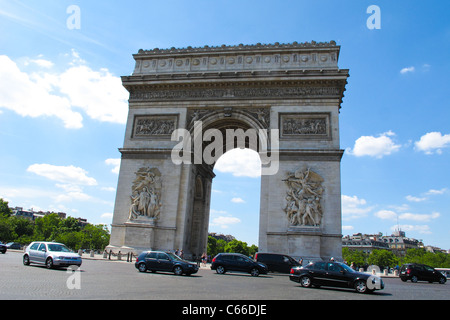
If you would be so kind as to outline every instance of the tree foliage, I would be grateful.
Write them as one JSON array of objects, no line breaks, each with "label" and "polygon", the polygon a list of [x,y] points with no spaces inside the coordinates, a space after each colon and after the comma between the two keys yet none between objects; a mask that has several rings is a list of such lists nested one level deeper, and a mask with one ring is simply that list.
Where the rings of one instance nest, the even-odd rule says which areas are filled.
[{"label": "tree foliage", "polygon": [[63,219],[59,217],[55,212],[36,219],[34,222],[21,217],[12,216],[4,209],[5,203],[7,208],[8,203],[4,201],[0,198],[0,240],[4,242],[17,242],[23,244],[27,244],[36,241],[54,241],[63,243],[73,250],[84,249],[90,249],[103,250],[109,243],[110,233],[105,225],[96,225],[88,224],[83,227],[80,226],[77,219],[70,217]]},{"label": "tree foliage", "polygon": [[257,251],[258,251],[258,247],[255,245],[250,246],[245,242],[234,239],[228,242],[222,239],[217,239],[211,236],[208,236],[207,254],[213,257],[219,253],[223,252],[234,253],[239,253],[243,254],[247,256],[254,256]]},{"label": "tree foliage", "polygon": [[394,267],[398,265],[409,263],[418,263],[428,265],[435,268],[450,268],[450,255],[445,253],[439,252],[435,253],[427,251],[423,248],[416,248],[408,249],[405,256],[397,256],[392,252],[388,250],[374,250],[369,254],[363,253],[362,251],[354,250],[344,247],[342,250],[342,256],[350,265],[353,261],[357,266],[372,265],[376,265],[381,268],[390,267]]}]

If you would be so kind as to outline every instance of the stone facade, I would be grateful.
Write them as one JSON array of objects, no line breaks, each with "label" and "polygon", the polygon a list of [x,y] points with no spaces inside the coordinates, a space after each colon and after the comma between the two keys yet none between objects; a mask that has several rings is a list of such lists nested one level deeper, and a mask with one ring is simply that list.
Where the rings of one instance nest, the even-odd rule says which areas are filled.
[{"label": "stone facade", "polygon": [[[195,48],[139,50],[134,56],[136,63],[133,75],[121,77],[123,84],[130,93],[128,118],[123,148],[112,228],[110,248],[137,251],[147,249],[173,250],[182,248],[186,256],[198,255],[206,251],[213,165],[205,163],[189,163],[175,164],[171,158],[171,152],[178,142],[171,140],[171,133],[178,128],[189,130],[191,137],[195,135],[194,123],[202,121],[204,131],[208,129],[251,129],[277,132],[278,147],[269,137],[269,150],[279,158],[278,171],[262,176],[261,194],[259,248],[260,252],[280,252],[309,259],[341,257],[340,161],[343,153],[339,143],[339,111],[349,74],[347,69],[339,69],[337,64],[340,47],[333,41],[325,43],[262,44]],[[159,214],[151,216],[156,206]],[[143,176],[147,171],[155,174]]]}]

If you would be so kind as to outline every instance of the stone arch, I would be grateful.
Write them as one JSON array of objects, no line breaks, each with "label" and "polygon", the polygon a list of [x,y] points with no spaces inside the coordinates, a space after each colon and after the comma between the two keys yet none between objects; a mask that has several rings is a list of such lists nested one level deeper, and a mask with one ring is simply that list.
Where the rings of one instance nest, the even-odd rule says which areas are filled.
[{"label": "stone arch", "polygon": [[[171,161],[171,153],[176,143],[171,137],[175,129],[184,129],[194,140],[210,129],[216,129],[222,133],[228,129],[243,130],[255,130],[259,133],[257,146],[263,169],[268,166],[261,147],[265,146],[268,152],[276,152],[279,165],[275,170],[262,171],[261,183],[259,247],[260,252],[278,252],[305,259],[323,259],[341,256],[341,223],[340,162],[343,154],[339,141],[339,113],[349,73],[347,69],[338,69],[339,46],[334,42],[314,42],[308,43],[242,45],[198,48],[141,50],[133,56],[136,61],[133,75],[121,77],[123,85],[129,92],[129,111],[123,148],[119,149],[122,155],[109,248],[136,251],[150,249],[168,250],[183,249],[187,257],[200,254],[206,249],[207,231],[214,161],[206,162],[200,157],[201,161]],[[159,215],[150,222],[129,219],[133,184],[139,177],[140,169],[161,171],[158,197]],[[303,209],[302,205],[308,210],[309,218],[288,219]],[[209,146],[201,139],[199,148],[201,154]],[[202,128],[198,132],[193,124],[201,120]],[[314,179],[306,172],[315,172],[321,180]],[[222,154],[232,145],[222,144]],[[154,186],[149,177],[143,184]],[[307,184],[310,191],[305,193],[301,188]],[[320,206],[321,218],[314,218]],[[196,154],[195,149],[188,157]]]}]

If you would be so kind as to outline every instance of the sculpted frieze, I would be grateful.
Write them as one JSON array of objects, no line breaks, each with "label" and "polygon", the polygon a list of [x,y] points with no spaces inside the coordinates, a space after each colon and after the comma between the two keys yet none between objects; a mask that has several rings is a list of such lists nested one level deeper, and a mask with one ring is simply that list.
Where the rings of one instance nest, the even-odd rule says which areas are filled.
[{"label": "sculpted frieze", "polygon": [[341,93],[341,89],[337,87],[331,87],[325,86],[323,87],[244,87],[222,88],[206,88],[172,89],[156,88],[142,91],[138,89],[134,90],[130,93],[130,101],[150,101],[173,100],[193,100],[200,99],[204,100],[213,99],[228,99],[259,98],[263,99],[272,98],[281,98],[285,99],[292,98],[317,97],[325,97],[340,98]]},{"label": "sculpted frieze", "polygon": [[170,136],[177,127],[177,115],[146,115],[144,116],[136,116],[135,118],[133,132],[133,137],[137,138],[141,137],[154,136]]},{"label": "sculpted frieze", "polygon": [[291,226],[312,226],[316,227],[321,225],[323,211],[321,203],[324,190],[322,186],[323,178],[318,174],[309,169],[303,170],[299,169],[294,172],[288,172],[285,181],[288,187],[286,198],[286,204],[283,209]]},{"label": "sculpted frieze", "polygon": [[330,114],[317,114],[311,113],[307,114],[301,113],[293,113],[291,114],[280,114],[280,128],[281,136],[285,138],[293,137],[297,138],[302,136],[307,137],[329,138],[330,130]]},{"label": "sculpted frieze", "polygon": [[161,207],[162,207],[161,196],[162,183],[161,180],[161,172],[156,168],[150,168],[142,167],[135,173],[136,177],[132,185],[131,204],[129,211],[129,221],[137,220],[142,218],[152,220],[154,221],[159,219]]}]

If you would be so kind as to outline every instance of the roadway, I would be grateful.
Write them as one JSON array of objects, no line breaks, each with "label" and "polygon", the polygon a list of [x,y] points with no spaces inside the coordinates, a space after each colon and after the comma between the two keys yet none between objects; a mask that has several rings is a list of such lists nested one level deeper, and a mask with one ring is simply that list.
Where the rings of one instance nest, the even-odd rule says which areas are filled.
[{"label": "roadway", "polygon": [[450,283],[443,284],[420,282],[414,284],[409,281],[405,283],[398,278],[383,278],[386,289],[370,294],[358,294],[352,290],[329,288],[315,288],[307,289],[289,280],[288,275],[278,273],[252,277],[246,274],[230,273],[219,275],[208,268],[201,268],[198,273],[191,276],[176,276],[170,273],[139,273],[132,262],[84,259],[80,270],[74,272],[64,269],[49,270],[41,266],[23,266],[21,252],[9,251],[5,254],[0,254],[0,300],[29,299],[97,299],[130,300],[140,299],[151,300],[175,300],[194,301],[201,300],[228,301],[313,300],[450,300]]}]

